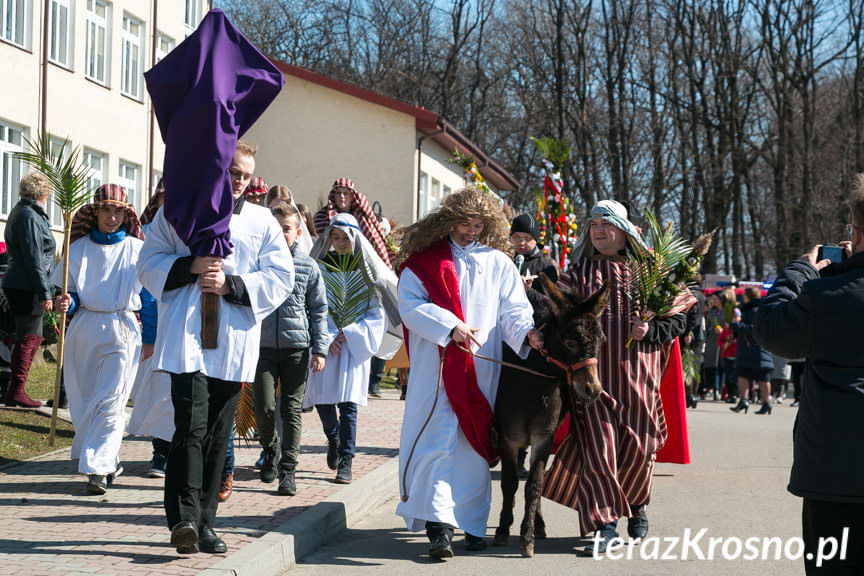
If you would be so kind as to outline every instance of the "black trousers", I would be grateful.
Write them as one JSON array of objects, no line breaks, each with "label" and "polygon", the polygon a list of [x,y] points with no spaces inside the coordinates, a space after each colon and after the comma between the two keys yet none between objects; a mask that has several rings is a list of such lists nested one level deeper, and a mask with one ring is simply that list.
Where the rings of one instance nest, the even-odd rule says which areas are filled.
[{"label": "black trousers", "polygon": [[171,391],[175,414],[175,430],[166,469],[164,503],[168,527],[172,528],[181,521],[189,521],[200,527],[214,527],[220,482],[229,438],[242,384],[208,377],[198,371],[194,373],[171,374]]},{"label": "black trousers", "polygon": [[[808,576],[818,575],[843,576],[861,576],[864,572],[864,503],[845,503],[816,500],[804,498],[803,502],[802,517],[802,529],[805,548],[805,569]],[[820,568],[816,566],[820,548],[820,539],[834,538],[837,544],[834,558],[824,559]],[[848,533],[845,558],[839,558],[843,539],[844,528],[848,528]],[[823,555],[828,555],[832,547],[824,541],[821,545]]]}]

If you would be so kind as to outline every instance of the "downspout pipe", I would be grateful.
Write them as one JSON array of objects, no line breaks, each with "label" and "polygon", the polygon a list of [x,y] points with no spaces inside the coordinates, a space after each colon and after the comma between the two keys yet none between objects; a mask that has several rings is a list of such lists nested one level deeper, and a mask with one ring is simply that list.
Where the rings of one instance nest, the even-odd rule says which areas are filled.
[{"label": "downspout pipe", "polygon": [[41,100],[41,131],[43,143],[47,143],[48,134],[47,125],[47,114],[48,110],[47,103],[48,61],[49,43],[49,22],[50,0],[45,0],[43,7],[42,48],[42,65]]},{"label": "downspout pipe", "polygon": [[[154,139],[155,123],[155,111],[153,107],[152,100],[150,100],[149,137],[148,166],[148,171],[146,176],[148,180],[148,200],[153,197],[155,183],[153,181],[155,145]],[[158,46],[158,0],[153,0],[152,29],[151,67],[156,65],[156,54]]]}]

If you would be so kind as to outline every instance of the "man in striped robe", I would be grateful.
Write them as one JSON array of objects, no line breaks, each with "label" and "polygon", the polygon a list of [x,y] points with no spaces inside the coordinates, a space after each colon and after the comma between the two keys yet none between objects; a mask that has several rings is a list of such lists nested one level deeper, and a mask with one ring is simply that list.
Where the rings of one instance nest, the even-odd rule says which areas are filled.
[{"label": "man in striped robe", "polygon": [[[694,298],[687,290],[670,316],[642,321],[634,303],[625,293],[632,270],[625,251],[648,251],[638,229],[628,219],[627,209],[617,201],[603,200],[592,209],[587,228],[574,250],[573,265],[558,283],[578,294],[590,295],[608,281],[614,287],[607,308],[600,319],[607,340],[601,349],[598,368],[603,390],[600,398],[590,405],[578,405],[575,432],[564,440],[545,479],[543,496],[579,511],[581,534],[595,531],[595,538],[584,551],[589,554],[605,554],[609,540],[618,537],[617,522],[620,517],[628,516],[628,534],[633,538],[644,538],[649,528],[644,506],[649,502],[655,454],[666,443],[667,429],[659,391],[665,358],[665,346],[685,331],[686,319],[683,313]],[[633,341],[628,348],[625,343],[632,337]]]}]

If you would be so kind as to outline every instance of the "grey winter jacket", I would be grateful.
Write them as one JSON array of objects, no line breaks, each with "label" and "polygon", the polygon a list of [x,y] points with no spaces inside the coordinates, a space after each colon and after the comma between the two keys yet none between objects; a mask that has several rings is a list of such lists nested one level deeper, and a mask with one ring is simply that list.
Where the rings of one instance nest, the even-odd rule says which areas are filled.
[{"label": "grey winter jacket", "polygon": [[273,349],[301,349],[310,348],[310,354],[327,355],[329,342],[327,323],[327,300],[324,282],[316,261],[298,249],[296,243],[290,248],[294,258],[295,282],[291,295],[270,315],[262,323],[261,342],[259,347]]},{"label": "grey winter jacket", "polygon": [[10,213],[4,233],[9,259],[8,269],[3,277],[2,286],[11,289],[34,292],[40,301],[48,300],[53,297],[53,285],[50,281],[50,276],[56,265],[56,247],[47,215],[40,205],[34,200],[22,197]]}]

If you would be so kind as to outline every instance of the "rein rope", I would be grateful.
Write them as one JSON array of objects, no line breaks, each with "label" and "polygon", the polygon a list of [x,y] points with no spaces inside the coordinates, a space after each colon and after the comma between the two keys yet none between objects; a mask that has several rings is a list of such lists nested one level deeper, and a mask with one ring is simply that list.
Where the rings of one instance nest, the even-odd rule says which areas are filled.
[{"label": "rein rope", "polygon": [[[440,355],[439,370],[434,401],[429,413],[412,445],[402,473],[402,501],[407,502],[409,498],[407,486],[407,472],[419,440],[430,422],[438,402],[443,376],[443,370],[444,358],[448,347],[452,345],[471,356],[534,375],[549,379],[557,379],[556,376],[548,375],[522,366],[477,354],[460,343],[450,340],[442,349]],[[572,375],[578,370],[591,365],[597,365],[599,360],[595,357],[591,357],[571,365],[567,365],[551,356],[547,353],[543,353],[544,358],[549,362],[564,371],[567,377],[568,388],[572,388]],[[575,410],[575,400],[571,396],[571,410]]]}]

